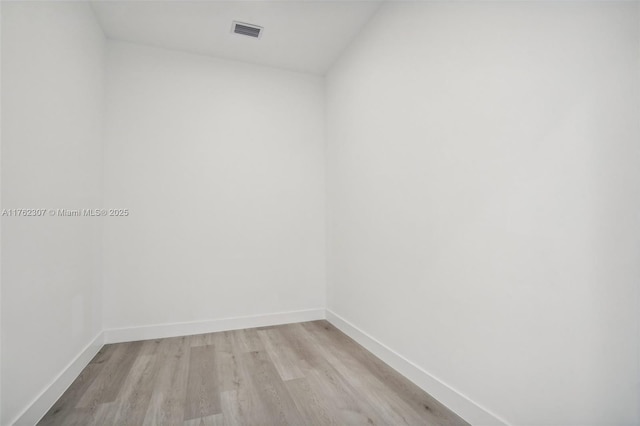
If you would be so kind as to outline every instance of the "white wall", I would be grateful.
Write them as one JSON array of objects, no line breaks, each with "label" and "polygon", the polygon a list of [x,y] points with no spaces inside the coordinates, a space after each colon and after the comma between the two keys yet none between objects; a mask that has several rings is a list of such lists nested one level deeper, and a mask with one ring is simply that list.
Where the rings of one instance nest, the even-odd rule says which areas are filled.
[{"label": "white wall", "polygon": [[639,423],[638,303],[640,216],[640,160],[638,108],[638,3],[525,2],[465,3],[397,3],[386,4],[329,73],[327,82],[329,209],[329,266],[328,308],[463,394],[514,425],[542,425],[635,424]]},{"label": "white wall", "polygon": [[105,157],[105,207],[130,209],[130,217],[105,220],[105,325],[106,329],[267,314],[325,307],[324,148],[324,103],[322,78],[304,74],[123,43],[108,42],[107,99]]},{"label": "white wall", "polygon": [[[328,308],[496,414],[514,424],[631,424],[639,422],[638,312],[640,175],[638,142],[639,41],[637,3],[402,3],[386,4],[327,77],[329,232]],[[324,306],[324,114],[323,79],[308,75],[119,43],[108,43],[105,145],[101,145],[103,37],[86,3],[2,3],[2,208],[62,208],[105,207],[130,209],[127,218],[2,218],[2,424],[14,419],[103,328],[130,327],[320,308]],[[104,313],[100,285],[104,279]],[[104,158],[104,203],[101,195]]]},{"label": "white wall", "polygon": [[[102,165],[103,58],[104,38],[89,6],[81,3],[2,3],[2,202],[5,209],[28,208],[95,208],[101,205]],[[97,219],[72,217],[2,217],[2,415],[1,424],[7,424],[31,403],[101,330],[101,304],[99,287],[101,280],[101,224]]]}]

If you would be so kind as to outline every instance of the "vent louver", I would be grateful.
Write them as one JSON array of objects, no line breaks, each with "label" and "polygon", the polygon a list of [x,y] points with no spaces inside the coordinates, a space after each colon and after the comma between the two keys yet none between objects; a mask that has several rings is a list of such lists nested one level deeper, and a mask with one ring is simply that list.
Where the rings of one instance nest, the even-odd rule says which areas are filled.
[{"label": "vent louver", "polygon": [[251,37],[256,38],[260,38],[263,28],[255,25],[244,23],[234,21],[232,27],[232,31],[233,33]]}]

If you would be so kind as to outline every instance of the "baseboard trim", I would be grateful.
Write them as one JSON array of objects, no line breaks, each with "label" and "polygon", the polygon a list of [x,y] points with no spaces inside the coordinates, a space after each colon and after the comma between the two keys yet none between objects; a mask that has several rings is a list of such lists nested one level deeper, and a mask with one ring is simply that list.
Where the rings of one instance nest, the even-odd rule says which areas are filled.
[{"label": "baseboard trim", "polygon": [[56,377],[32,402],[27,408],[12,421],[8,423],[15,426],[31,426],[37,424],[48,411],[79,375],[99,351],[103,345],[103,333],[99,332],[94,338]]},{"label": "baseboard trim", "polygon": [[301,322],[325,319],[325,312],[324,308],[266,314],[240,317],[226,318],[202,321],[163,324],[124,328],[108,329],[104,330],[104,340],[106,344],[162,338],[192,335],[223,331]]},{"label": "baseboard trim", "polygon": [[337,314],[327,309],[325,319],[394,369],[417,385],[472,425],[508,425],[507,422],[426,371]]},{"label": "baseboard trim", "polygon": [[104,344],[172,337],[267,326],[325,319],[364,347],[383,361],[431,395],[472,425],[509,425],[506,421],[491,412],[396,352],[339,315],[330,310],[314,309],[203,321],[165,324],[104,330],[95,337],[34,400],[30,405],[9,424],[17,426],[33,426],[40,420],[95,356]]}]

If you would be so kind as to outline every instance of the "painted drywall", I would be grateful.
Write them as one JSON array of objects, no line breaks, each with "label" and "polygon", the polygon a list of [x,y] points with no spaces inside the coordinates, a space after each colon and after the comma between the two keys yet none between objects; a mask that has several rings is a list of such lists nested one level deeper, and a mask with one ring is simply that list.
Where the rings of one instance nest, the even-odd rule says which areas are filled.
[{"label": "painted drywall", "polygon": [[195,55],[110,41],[108,45],[105,159],[105,208],[128,209],[129,216],[106,218],[104,238],[104,319],[106,328],[136,327],[260,315],[320,308],[325,306],[324,125],[323,81],[321,77]]},{"label": "painted drywall", "polygon": [[[0,425],[2,422],[3,417],[2,400],[2,317],[1,313],[2,305],[2,275],[1,271],[2,267],[2,253],[1,255],[2,244],[0,243]],[[2,21],[2,5],[0,2],[0,64],[2,60],[2,33],[1,29]],[[2,67],[0,66],[0,100],[2,96]],[[0,101],[0,129],[2,129],[2,104]],[[2,151],[1,147],[2,143],[2,136],[0,130],[0,167],[2,160],[1,155]],[[3,207],[2,200],[2,191],[0,190],[0,211]],[[2,237],[2,227],[0,223],[0,242]],[[2,175],[0,172],[0,188],[2,184]]]},{"label": "painted drywall", "polygon": [[390,2],[381,9],[327,76],[328,158],[328,308],[381,343],[508,422],[520,425],[638,424],[638,322],[640,171],[638,76],[638,3],[524,2],[443,3]]},{"label": "painted drywall", "polygon": [[[101,206],[102,166],[103,64],[105,38],[87,3],[2,2],[2,132],[1,195],[4,209],[70,209],[97,208]],[[93,339],[101,329],[101,227],[99,219],[84,217],[52,217],[47,214],[43,217],[2,217],[2,331],[2,424],[9,424],[36,398]]]}]

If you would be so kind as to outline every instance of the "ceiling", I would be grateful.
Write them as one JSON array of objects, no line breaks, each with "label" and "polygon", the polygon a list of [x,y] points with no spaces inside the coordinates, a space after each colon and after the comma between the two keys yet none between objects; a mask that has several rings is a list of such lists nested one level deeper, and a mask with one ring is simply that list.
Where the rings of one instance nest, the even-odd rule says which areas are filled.
[{"label": "ceiling", "polygon": [[[237,1],[105,1],[92,3],[98,19],[108,38],[112,39],[189,52],[318,74],[324,74],[348,44],[376,11],[381,3],[377,0],[361,1]],[[231,33],[232,20],[258,25],[264,28],[261,38],[257,39]]]}]

